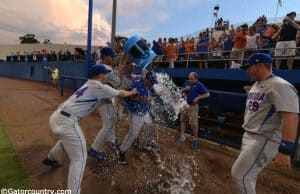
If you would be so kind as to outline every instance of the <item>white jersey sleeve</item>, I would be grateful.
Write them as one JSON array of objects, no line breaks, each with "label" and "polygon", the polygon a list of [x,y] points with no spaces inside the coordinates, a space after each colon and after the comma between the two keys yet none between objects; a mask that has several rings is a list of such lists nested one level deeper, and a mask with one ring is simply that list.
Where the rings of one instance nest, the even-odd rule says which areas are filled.
[{"label": "white jersey sleeve", "polygon": [[270,99],[275,107],[276,111],[281,112],[288,112],[299,113],[299,101],[297,93],[297,91],[294,87],[294,86],[284,80],[282,80],[282,82],[283,83],[274,85],[274,89],[273,87],[271,94],[270,92]]},{"label": "white jersey sleeve", "polygon": [[104,100],[108,98],[112,98],[118,95],[119,91],[107,85],[95,80],[89,80],[79,89],[60,106],[59,109],[69,113],[79,118],[85,117],[101,104]]}]

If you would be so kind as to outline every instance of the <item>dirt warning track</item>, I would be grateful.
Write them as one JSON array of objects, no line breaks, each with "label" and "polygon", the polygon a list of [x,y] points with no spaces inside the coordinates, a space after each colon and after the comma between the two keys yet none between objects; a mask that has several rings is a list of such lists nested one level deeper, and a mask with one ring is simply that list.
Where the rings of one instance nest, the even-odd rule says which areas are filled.
[{"label": "dirt warning track", "polygon": [[[148,193],[169,193],[173,191],[190,191],[195,194],[204,193],[232,193],[230,170],[237,154],[219,145],[210,145],[203,141],[199,150],[193,151],[190,147],[189,141],[177,144],[174,140],[175,133],[169,130],[160,128],[158,132],[157,141],[160,146],[161,163],[157,163],[154,156],[146,151],[131,148],[127,154],[128,164],[124,165],[118,164],[112,152],[106,148],[105,149],[110,155],[110,160],[103,162],[96,162],[88,159],[82,186],[82,193],[87,194]],[[68,159],[66,155],[62,156],[63,167],[58,169],[50,169],[42,165],[41,162],[56,141],[56,137],[51,134],[48,122],[49,117],[59,104],[65,100],[73,91],[66,91],[64,97],[60,97],[58,91],[43,83],[22,80],[18,80],[0,77],[0,118],[3,122],[9,137],[34,188],[39,189],[65,189],[68,170]],[[300,193],[300,172],[296,170],[290,171],[276,170],[272,165],[260,174],[257,187],[258,193]],[[96,112],[89,117],[79,122],[87,139],[88,148],[101,127],[101,120]],[[117,134],[121,142],[128,129],[127,120],[123,119]],[[142,142],[145,135],[141,134]]]}]

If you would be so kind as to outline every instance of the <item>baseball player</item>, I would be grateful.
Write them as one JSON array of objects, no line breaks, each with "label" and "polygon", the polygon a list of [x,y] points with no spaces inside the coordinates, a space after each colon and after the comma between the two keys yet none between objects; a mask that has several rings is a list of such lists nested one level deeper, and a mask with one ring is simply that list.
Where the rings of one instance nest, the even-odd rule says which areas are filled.
[{"label": "baseball player", "polygon": [[[89,156],[98,160],[102,160],[107,158],[106,154],[102,152],[98,151],[104,143],[107,138],[110,142],[107,144],[115,150],[116,150],[116,138],[114,132],[113,125],[115,121],[115,111],[113,103],[114,99],[110,98],[104,100],[104,101],[99,108],[99,110],[102,122],[102,127],[95,139],[88,152],[88,156]],[[103,47],[100,52],[101,54],[101,60],[107,69],[111,70],[111,72],[107,74],[107,82],[111,87],[116,88],[120,87],[122,83],[120,76],[122,77],[122,75],[117,76],[117,72],[114,72],[112,68],[114,61],[115,54],[112,48],[108,47]]]},{"label": "baseball player", "polygon": [[192,142],[192,148],[195,149],[198,147],[198,143],[196,138],[198,137],[198,127],[199,129],[198,123],[199,105],[199,101],[207,98],[211,95],[210,94],[206,88],[202,83],[198,81],[198,74],[195,72],[191,72],[189,75],[188,80],[184,83],[182,91],[185,95],[185,96],[188,106],[181,112],[180,117],[180,124],[181,132],[180,130],[181,135],[177,137],[176,136],[176,141],[180,142],[185,141],[185,136],[186,120],[187,122],[188,120],[191,125],[193,132],[194,138]]},{"label": "baseball player", "polygon": [[296,89],[290,83],[283,79],[272,74],[272,59],[270,55],[261,53],[257,53],[250,56],[246,64],[240,67],[246,69],[250,76],[251,80],[256,82],[249,89],[247,96],[243,127],[245,131],[242,141],[241,151],[231,170],[231,172],[238,193],[248,194],[252,194],[256,193],[255,188],[258,174],[275,158],[275,163],[279,166],[285,168],[290,168],[290,155],[294,148],[294,144],[297,130],[299,106],[299,101]]},{"label": "baseball player", "polygon": [[138,81],[130,86],[129,89],[133,89],[134,87],[138,91],[137,95],[131,97],[126,99],[129,111],[129,129],[128,133],[125,137],[122,144],[120,145],[119,150],[117,157],[119,163],[126,163],[125,155],[125,151],[129,148],[137,137],[138,137],[139,133],[143,126],[146,128],[147,138],[147,147],[153,147],[153,150],[157,149],[157,146],[150,136],[150,130],[152,127],[152,120],[149,113],[150,105],[149,99],[150,95],[150,90],[154,84],[158,83],[152,72],[148,72],[145,76],[145,78]]},{"label": "baseball player", "polygon": [[106,80],[106,74],[112,71],[107,69],[106,69],[104,65],[100,64],[92,67],[91,72],[91,78],[87,82],[62,104],[58,108],[50,117],[49,122],[51,129],[60,139],[51,150],[48,155],[43,161],[43,165],[48,165],[54,167],[59,167],[60,165],[57,160],[60,154],[64,151],[67,153],[70,159],[70,163],[67,188],[71,190],[72,194],[79,194],[81,182],[84,172],[87,154],[86,151],[86,141],[78,122],[82,118],[87,116],[100,105],[105,102],[104,99],[115,97],[125,97],[133,95],[138,92],[134,89],[130,91],[116,90],[105,84],[103,84]]}]

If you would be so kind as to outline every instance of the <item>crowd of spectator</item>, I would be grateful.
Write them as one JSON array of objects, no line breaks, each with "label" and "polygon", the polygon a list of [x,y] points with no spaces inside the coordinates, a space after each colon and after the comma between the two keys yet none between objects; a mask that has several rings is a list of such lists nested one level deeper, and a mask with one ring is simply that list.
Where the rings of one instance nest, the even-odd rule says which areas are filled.
[{"label": "crowd of spectator", "polygon": [[80,48],[75,48],[73,53],[69,50],[64,51],[60,50],[59,52],[52,51],[48,51],[45,49],[40,50],[42,51],[24,52],[25,53],[17,52],[13,53],[9,56],[6,56],[6,61],[9,62],[48,62],[63,61],[82,60],[86,59],[86,53]]},{"label": "crowd of spectator", "polygon": [[[235,68],[239,68],[252,53],[257,51],[262,52],[269,53],[277,58],[275,66],[278,70],[280,67],[280,58],[288,58],[287,65],[289,69],[293,68],[293,60],[296,55],[300,56],[300,48],[294,49],[296,47],[300,47],[300,21],[295,21],[296,13],[292,12],[284,16],[282,23],[274,24],[269,24],[266,17],[264,15],[260,17],[250,26],[246,24],[234,27],[232,24],[229,28],[229,21],[224,21],[220,17],[216,22],[215,28],[208,28],[200,32],[197,37],[179,38],[158,38],[158,40],[153,40],[152,45],[152,49],[158,56],[154,62],[169,62],[169,68],[174,68],[175,61],[197,61],[199,68],[208,69],[208,61],[217,60],[225,60],[224,67]],[[14,62],[42,62],[65,61],[86,59],[86,52],[80,48],[75,48],[73,54],[69,50],[57,52],[51,51],[49,52],[44,49],[40,51],[28,52],[21,53],[17,52],[7,56],[7,61]],[[99,53],[94,52],[92,58],[95,64],[100,57]],[[115,48],[116,52],[121,49]]]},{"label": "crowd of spectator", "polygon": [[[295,20],[296,12],[287,13],[287,16],[283,18],[283,22],[278,24],[268,24],[267,18],[264,16],[259,17],[253,25],[249,26],[245,24],[235,27],[232,25],[228,30],[224,29],[219,37],[217,37],[212,29],[207,29],[204,31],[200,32],[198,37],[192,37],[184,39],[170,38],[158,38],[158,41],[154,40],[152,46],[153,51],[158,55],[156,62],[160,62],[165,61],[169,62],[169,68],[174,68],[174,61],[183,60],[195,60],[199,61],[199,68],[203,68],[207,69],[208,65],[207,61],[213,59],[222,59],[226,60],[226,66],[232,68],[237,68],[244,63],[247,58],[254,52],[262,52],[269,53],[278,58],[283,57],[292,59],[288,59],[288,68],[292,69],[293,58],[300,53],[299,49],[294,48],[300,46],[300,23]],[[292,42],[285,47],[277,44],[282,41]],[[280,69],[278,65],[274,67]]]}]

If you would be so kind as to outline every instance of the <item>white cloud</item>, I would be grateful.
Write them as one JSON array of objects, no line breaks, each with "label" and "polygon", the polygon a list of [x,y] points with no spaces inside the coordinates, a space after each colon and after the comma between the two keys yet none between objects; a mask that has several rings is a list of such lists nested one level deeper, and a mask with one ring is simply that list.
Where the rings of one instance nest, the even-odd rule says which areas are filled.
[{"label": "white cloud", "polygon": [[142,36],[151,31],[152,29],[151,27],[147,26],[146,27],[142,27],[130,28],[124,31],[120,32],[120,35],[127,36],[131,36],[135,34],[141,35]]},{"label": "white cloud", "polygon": [[[28,33],[36,34],[41,41],[46,38],[56,43],[61,43],[66,42],[76,44],[86,44],[87,24],[88,8],[87,1],[79,0],[63,0],[59,1],[53,0],[45,0],[41,1],[31,0],[22,1],[16,0],[2,0],[0,6],[0,28],[1,37],[0,39],[1,43],[19,43],[18,37]],[[111,26],[99,11],[95,11],[93,24],[95,33],[93,37],[97,38],[92,42],[98,44],[103,44],[109,39]],[[16,37],[12,39],[12,33]]]},{"label": "white cloud", "polygon": [[[19,43],[18,37],[28,33],[36,34],[37,38],[41,41],[48,39],[55,43],[61,43],[86,44],[88,5],[88,0],[44,0],[40,1],[34,0],[1,0],[0,9],[0,44],[9,43]],[[117,24],[118,34],[132,35],[137,33],[142,34],[151,34],[154,28],[157,24],[162,25],[173,18],[180,10],[196,6],[209,0],[118,0],[118,19]],[[110,24],[112,7],[112,0],[94,0],[93,31],[93,43],[98,44],[103,44],[109,40],[111,28]]]}]

